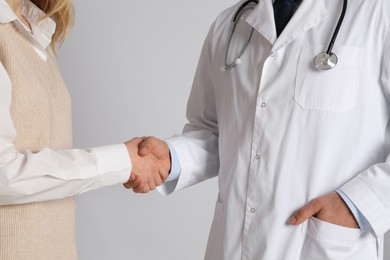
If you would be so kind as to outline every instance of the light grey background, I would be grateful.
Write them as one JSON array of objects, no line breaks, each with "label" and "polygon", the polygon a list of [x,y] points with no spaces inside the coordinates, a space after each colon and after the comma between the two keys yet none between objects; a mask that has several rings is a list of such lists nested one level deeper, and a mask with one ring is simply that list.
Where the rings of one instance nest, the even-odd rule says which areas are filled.
[{"label": "light grey background", "polygon": [[[59,63],[73,99],[74,147],[82,148],[122,142],[135,136],[152,135],[163,138],[180,132],[185,122],[185,113],[186,103],[201,47],[210,25],[219,12],[236,2],[236,0],[190,1],[182,1],[176,0],[164,1],[75,0],[76,18],[76,25],[59,53]],[[147,260],[157,259],[168,260],[198,260],[203,258],[217,194],[217,185],[214,179],[168,197],[163,197],[156,192],[146,195],[138,195],[126,190],[120,185],[77,196],[78,247],[80,260],[122,260],[126,259]]]},{"label": "light grey background", "polygon": [[[81,148],[122,142],[135,136],[154,135],[163,138],[181,132],[185,119],[186,104],[203,41],[211,24],[220,11],[235,3],[235,0],[191,1],[180,1],[176,0],[164,1],[75,0],[76,24],[69,37],[60,50],[59,63],[73,100],[74,146]],[[162,197],[157,191],[147,195],[139,195],[125,189],[120,185],[84,194],[77,197],[78,248],[80,260],[122,260],[126,259],[145,260],[159,259],[168,260],[198,260],[203,258],[217,195],[216,179],[167,197]]]}]

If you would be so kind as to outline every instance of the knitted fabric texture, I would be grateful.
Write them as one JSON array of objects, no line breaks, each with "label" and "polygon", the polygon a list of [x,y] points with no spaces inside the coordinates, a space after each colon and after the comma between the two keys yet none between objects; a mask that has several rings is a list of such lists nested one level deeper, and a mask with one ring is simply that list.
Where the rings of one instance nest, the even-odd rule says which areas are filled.
[{"label": "knitted fabric texture", "polygon": [[[53,51],[48,50],[48,59],[44,62],[32,48],[31,42],[17,29],[13,23],[0,24],[0,60],[10,77],[12,84],[12,99],[11,114],[17,134],[17,138],[14,142],[16,149],[20,151],[27,149],[35,153],[46,147],[54,149],[68,149],[72,147],[71,124],[71,106],[70,97],[58,69]],[[73,198],[52,201],[4,206],[0,206],[0,259],[9,260],[70,260],[77,259],[75,240],[75,206]]]}]

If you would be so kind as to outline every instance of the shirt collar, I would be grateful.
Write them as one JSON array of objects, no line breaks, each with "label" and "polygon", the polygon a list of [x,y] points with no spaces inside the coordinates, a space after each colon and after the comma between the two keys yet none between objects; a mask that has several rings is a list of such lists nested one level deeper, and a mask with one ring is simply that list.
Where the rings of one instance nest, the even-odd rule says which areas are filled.
[{"label": "shirt collar", "polygon": [[0,0],[0,23],[8,23],[13,21],[17,18],[13,11],[6,1],[4,0]]},{"label": "shirt collar", "polygon": [[[54,34],[56,26],[55,22],[49,17],[42,20],[40,18],[46,14],[33,3],[28,0],[23,1],[22,13],[24,17],[28,20],[31,25],[32,33],[44,50],[50,45],[52,36]],[[6,1],[7,0],[0,0],[0,23],[4,23],[17,22],[21,25],[28,31],[29,30],[18,18]]]}]

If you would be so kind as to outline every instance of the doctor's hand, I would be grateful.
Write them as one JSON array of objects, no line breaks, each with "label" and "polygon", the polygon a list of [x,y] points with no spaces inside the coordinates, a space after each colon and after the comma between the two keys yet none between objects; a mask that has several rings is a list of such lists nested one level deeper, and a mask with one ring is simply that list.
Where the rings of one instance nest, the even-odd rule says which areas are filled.
[{"label": "doctor's hand", "polygon": [[125,144],[130,156],[132,164],[132,170],[131,175],[128,181],[123,186],[128,189],[134,188],[132,189],[140,193],[145,193],[155,189],[155,188],[163,183],[168,176],[169,169],[164,166],[158,158],[152,154],[148,154],[141,157],[138,152],[139,145],[143,142],[144,138],[135,138],[131,140],[126,142]]},{"label": "doctor's hand", "polygon": [[[143,141],[139,144],[139,148],[138,152],[140,156],[148,156],[152,155],[159,161],[163,168],[163,169],[167,171],[169,173],[165,176],[168,177],[171,167],[171,162],[170,151],[168,145],[163,141],[157,138],[153,137],[147,137],[143,139]],[[137,193],[141,192],[144,188],[140,185],[136,186],[138,187],[133,188],[133,191]],[[165,182],[166,178],[162,180]]]},{"label": "doctor's hand", "polygon": [[[138,143],[138,147],[137,145],[138,152],[137,156],[141,158],[146,158],[150,157],[154,158],[156,162],[159,166],[159,172],[162,173],[161,177],[161,181],[157,186],[158,186],[168,178],[169,172],[171,168],[171,159],[168,145],[163,141],[154,137],[143,137]],[[145,193],[149,191],[147,182],[139,182],[138,178],[133,178],[128,181],[124,186],[129,189],[133,189],[134,192],[139,193]]]},{"label": "doctor's hand", "polygon": [[321,220],[334,224],[341,226],[352,228],[359,228],[358,224],[352,213],[349,208],[344,201],[337,192],[332,192],[328,194],[320,197],[313,200],[297,211],[289,218],[288,223],[292,225],[297,225],[302,223],[310,217],[313,216]]},{"label": "doctor's hand", "polygon": [[[154,137],[145,137],[139,144],[138,154],[142,157],[152,156],[156,158],[163,170],[168,173],[162,179],[162,181],[165,181],[170,171],[171,165],[170,151],[168,145],[163,141]],[[133,189],[134,192],[138,193],[145,192],[145,183],[138,184],[137,179],[128,182],[128,187]]]}]

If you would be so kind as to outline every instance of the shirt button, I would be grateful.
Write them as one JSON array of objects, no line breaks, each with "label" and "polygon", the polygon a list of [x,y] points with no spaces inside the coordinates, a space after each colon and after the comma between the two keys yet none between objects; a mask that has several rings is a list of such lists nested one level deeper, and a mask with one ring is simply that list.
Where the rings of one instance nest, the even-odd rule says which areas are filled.
[{"label": "shirt button", "polygon": [[255,159],[258,159],[256,160],[260,159],[260,155],[257,155],[256,154]]},{"label": "shirt button", "polygon": [[267,105],[264,101],[262,104],[261,102],[261,107],[265,108]]},{"label": "shirt button", "polygon": [[255,208],[251,208],[250,211],[251,213],[255,213],[256,209],[255,211]]},{"label": "shirt button", "polygon": [[272,53],[271,56],[273,58],[277,55],[274,53]]}]

